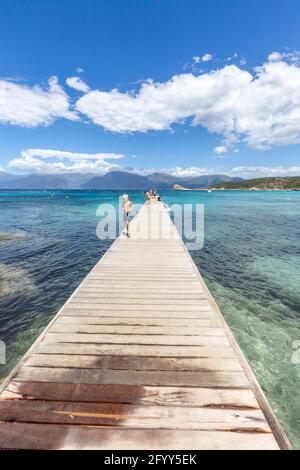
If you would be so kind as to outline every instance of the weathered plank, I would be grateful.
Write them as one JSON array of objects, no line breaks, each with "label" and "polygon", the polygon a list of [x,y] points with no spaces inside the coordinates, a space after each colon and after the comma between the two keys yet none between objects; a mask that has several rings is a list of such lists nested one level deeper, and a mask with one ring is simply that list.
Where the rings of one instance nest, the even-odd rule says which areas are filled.
[{"label": "weathered plank", "polygon": [[185,336],[173,335],[169,336],[165,335],[146,335],[130,334],[132,335],[124,334],[104,334],[58,333],[49,332],[43,341],[45,343],[55,343],[59,342],[64,343],[82,343],[105,344],[135,344],[168,345],[193,345],[195,346],[200,345],[213,346],[211,345],[222,346],[230,346],[227,338],[224,334],[221,336]]},{"label": "weathered plank", "polygon": [[41,342],[34,351],[43,354],[65,354],[98,355],[135,355],[146,356],[169,357],[207,357],[228,357],[230,358],[235,357],[234,353],[231,347],[227,346],[190,346],[158,345],[110,344],[66,343],[53,343]]},{"label": "weathered plank", "polygon": [[168,311],[173,313],[178,312],[184,313],[185,312],[192,312],[211,311],[211,308],[209,304],[206,300],[203,300],[201,304],[193,305],[188,304],[182,305],[175,305],[171,302],[167,304],[161,304],[153,306],[150,299],[147,304],[138,304],[122,303],[120,299],[120,304],[108,303],[94,303],[90,302],[85,304],[77,302],[73,300],[68,303],[68,308],[71,308],[75,310],[82,310],[82,309],[102,311],[104,310],[107,311],[118,309],[118,311],[126,311],[130,310],[133,312],[143,312],[147,311],[151,312],[155,311],[156,315],[160,312],[164,312]]},{"label": "weathered plank", "polygon": [[123,450],[134,449],[138,450],[143,449],[151,450],[160,449],[167,449],[182,450],[189,449],[234,450],[239,449],[248,450],[275,450],[279,448],[272,434],[228,432],[181,430],[131,429],[111,427],[107,428],[100,427],[61,425],[14,423],[3,423],[1,427],[1,435],[0,439],[1,447],[6,449],[13,448],[38,450],[43,449],[49,450],[54,449],[64,450],[80,449],[84,450],[91,449],[109,450],[116,449]]},{"label": "weathered plank", "polygon": [[223,328],[203,327],[202,328],[195,326],[191,327],[177,326],[127,326],[123,325],[119,326],[111,325],[74,325],[57,323],[49,330],[53,333],[71,333],[94,334],[98,333],[102,334],[133,335],[154,335],[179,336],[177,335],[186,336],[224,336]]},{"label": "weathered plank", "polygon": [[160,405],[161,406],[181,406],[210,408],[217,409],[260,409],[251,389],[224,389],[189,387],[180,387],[128,385],[124,384],[122,386],[109,384],[84,384],[64,383],[38,382],[30,381],[20,382],[12,380],[0,398],[1,399],[15,399],[20,398],[40,400],[59,401],[109,403],[147,404],[150,406]]},{"label": "weathered plank", "polygon": [[235,410],[192,407],[160,406],[136,406],[131,404],[85,403],[55,402],[31,400],[19,400],[15,403],[11,400],[0,400],[0,421],[7,421],[58,424],[80,424],[103,426],[112,426],[151,429],[177,429],[238,431],[242,429],[262,433],[272,433],[260,410]]},{"label": "weathered plank", "polygon": [[229,388],[234,384],[234,388],[249,388],[249,383],[244,373],[240,372],[207,371],[195,372],[185,371],[184,374],[180,371],[146,371],[126,370],[86,369],[58,368],[37,367],[23,366],[15,377],[15,380],[22,381],[61,382],[94,384],[108,384],[149,385],[177,386]]},{"label": "weathered plank", "polygon": [[83,297],[96,298],[110,298],[117,294],[118,295],[122,296],[123,299],[134,299],[145,298],[146,295],[148,299],[171,299],[174,303],[179,299],[189,300],[192,299],[200,299],[205,298],[203,294],[197,290],[192,291],[192,290],[184,292],[180,291],[180,293],[173,291],[165,290],[161,289],[157,292],[152,292],[146,289],[142,290],[142,289],[131,291],[125,288],[107,288],[89,287],[78,289],[78,295]]},{"label": "weathered plank", "polygon": [[240,364],[236,358],[177,358],[150,356],[151,357],[132,356],[108,356],[84,355],[40,354],[36,353],[31,355],[25,365],[30,366],[47,367],[88,368],[101,369],[158,370],[162,371],[166,370],[197,371],[242,371]]},{"label": "weathered plank", "polygon": [[93,316],[89,317],[83,316],[84,317],[76,316],[65,316],[62,314],[57,319],[55,323],[57,325],[61,324],[76,325],[97,325],[140,326],[163,326],[184,327],[188,324],[188,328],[201,327],[216,327],[220,325],[217,319],[213,318],[207,319],[196,318],[187,320],[186,318],[166,318],[132,317],[109,317]]},{"label": "weathered plank", "polygon": [[145,280],[141,276],[138,283],[125,277],[120,282],[116,280],[107,280],[105,277],[103,280],[87,279],[81,284],[82,288],[91,287],[96,287],[100,290],[101,288],[126,289],[132,289],[133,292],[147,289],[148,291],[152,291],[156,292],[156,289],[164,291],[174,291],[178,292],[182,290],[180,289],[199,292],[200,287],[197,281],[190,280],[189,282],[177,280],[173,281],[157,280],[157,279],[149,281]]},{"label": "weathered plank", "polygon": [[202,307],[204,305],[208,306],[209,305],[206,299],[202,298],[198,299],[169,299],[164,297],[158,299],[148,298],[146,294],[143,298],[131,298],[120,296],[120,298],[115,298],[103,296],[104,297],[90,297],[80,293],[75,300],[69,302],[69,306],[73,306],[74,302],[77,305],[82,305],[82,304],[90,306],[97,305],[118,305],[118,307],[121,305],[125,305],[128,307],[135,305],[152,305],[154,309],[157,304],[159,307],[167,305],[172,307],[175,301],[177,306],[186,306],[188,300],[189,305],[195,306],[194,305]]},{"label": "weathered plank", "polygon": [[[177,306],[183,306],[183,311],[187,311],[186,310],[187,299],[174,299],[176,300],[165,298],[159,299],[147,298],[147,295],[143,298],[123,298],[122,296],[118,296],[121,298],[98,297],[100,298],[91,297],[87,297],[80,293],[76,299],[77,300],[70,301],[68,305],[72,308],[74,304],[79,306],[79,308],[87,306],[92,309],[95,306],[112,305],[110,306],[116,305],[118,308],[125,305],[125,306],[130,308],[137,305],[142,306],[150,305],[154,310],[158,305],[158,310],[165,309],[161,307],[169,306],[171,309],[175,301]],[[203,298],[198,299],[188,299],[189,306],[196,306],[198,307],[209,306],[207,300]]]},{"label": "weathered plank", "polygon": [[92,316],[99,317],[107,317],[144,318],[162,318],[171,319],[173,318],[186,319],[187,323],[191,319],[210,319],[215,317],[210,307],[199,307],[198,311],[187,311],[189,312],[181,311],[182,312],[162,311],[151,310],[131,309],[125,310],[114,307],[114,310],[109,309],[85,308],[74,308],[68,305],[62,311],[64,316],[76,316],[85,317],[83,316],[92,317]]}]

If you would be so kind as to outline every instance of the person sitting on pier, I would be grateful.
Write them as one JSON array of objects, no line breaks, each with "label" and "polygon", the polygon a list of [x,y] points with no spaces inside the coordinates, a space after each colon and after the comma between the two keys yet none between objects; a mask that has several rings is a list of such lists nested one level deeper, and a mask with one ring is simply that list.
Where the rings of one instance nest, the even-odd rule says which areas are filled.
[{"label": "person sitting on pier", "polygon": [[129,239],[130,236],[129,229],[130,213],[133,207],[133,205],[129,198],[128,194],[125,194],[122,196],[123,200],[122,208],[123,212],[123,218],[124,226],[126,230],[126,234]]}]

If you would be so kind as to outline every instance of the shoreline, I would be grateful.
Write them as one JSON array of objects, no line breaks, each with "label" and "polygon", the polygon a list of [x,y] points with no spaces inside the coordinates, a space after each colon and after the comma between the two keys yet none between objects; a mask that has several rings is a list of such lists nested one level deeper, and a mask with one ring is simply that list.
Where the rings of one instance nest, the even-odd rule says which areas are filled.
[{"label": "shoreline", "polygon": [[182,188],[173,188],[173,190],[178,191],[229,191],[248,191],[257,192],[262,191],[266,192],[266,191],[270,192],[281,191],[300,192],[300,188],[298,189],[288,189],[290,188],[282,189],[278,189],[260,188],[256,189],[248,188],[201,188],[186,188],[180,187]]}]

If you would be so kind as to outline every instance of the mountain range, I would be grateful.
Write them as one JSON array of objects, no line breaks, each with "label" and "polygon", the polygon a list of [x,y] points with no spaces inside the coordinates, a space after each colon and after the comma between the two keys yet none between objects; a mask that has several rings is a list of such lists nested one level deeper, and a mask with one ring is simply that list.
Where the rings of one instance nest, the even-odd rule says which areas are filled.
[{"label": "mountain range", "polygon": [[237,182],[242,181],[242,178],[228,176],[223,174],[207,175],[203,175],[195,177],[178,177],[165,173],[155,172],[146,176],[130,172],[122,171],[112,171],[104,175],[72,173],[48,174],[40,174],[16,175],[4,172],[0,172],[0,189],[91,189],[114,190],[143,190],[151,188],[154,189],[171,189],[176,184],[190,188],[205,187],[225,182]]}]

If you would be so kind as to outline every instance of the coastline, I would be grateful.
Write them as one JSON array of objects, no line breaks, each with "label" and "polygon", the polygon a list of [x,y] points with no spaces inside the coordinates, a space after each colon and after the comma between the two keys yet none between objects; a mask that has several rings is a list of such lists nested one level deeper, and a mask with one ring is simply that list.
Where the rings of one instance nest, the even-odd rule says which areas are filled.
[{"label": "coastline", "polygon": [[283,191],[283,192],[287,191],[291,192],[295,192],[300,191],[300,187],[299,189],[288,189],[290,188],[283,189],[285,188],[279,189],[259,188],[255,189],[251,188],[187,188],[183,187],[177,188],[178,187],[174,188],[173,189],[173,190],[178,191],[262,191],[267,192],[265,191],[272,192]]}]

